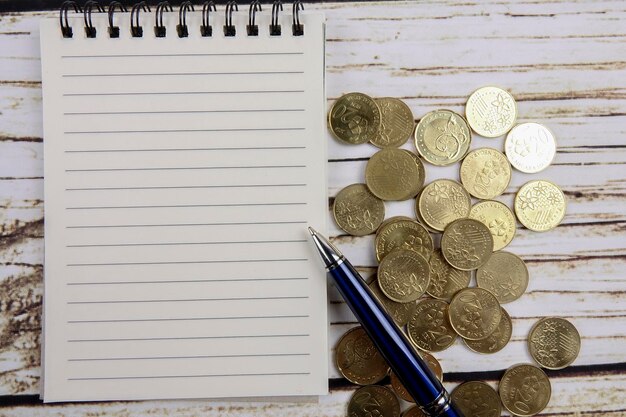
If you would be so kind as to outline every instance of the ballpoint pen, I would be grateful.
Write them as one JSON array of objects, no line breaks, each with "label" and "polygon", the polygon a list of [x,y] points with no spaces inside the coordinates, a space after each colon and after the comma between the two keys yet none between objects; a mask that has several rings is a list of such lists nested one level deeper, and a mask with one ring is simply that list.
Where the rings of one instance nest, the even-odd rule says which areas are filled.
[{"label": "ballpoint pen", "polygon": [[391,368],[398,377],[406,389],[423,411],[432,417],[463,417],[462,413],[452,402],[449,395],[443,386],[421,358],[405,334],[393,321],[359,274],[341,252],[325,238],[309,227],[309,231],[328,272],[333,278],[336,286],[350,308]]}]

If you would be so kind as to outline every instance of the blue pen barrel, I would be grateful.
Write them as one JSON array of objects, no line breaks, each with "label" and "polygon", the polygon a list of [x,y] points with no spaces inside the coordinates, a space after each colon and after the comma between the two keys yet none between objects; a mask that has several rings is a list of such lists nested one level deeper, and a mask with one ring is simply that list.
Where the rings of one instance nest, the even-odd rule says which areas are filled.
[{"label": "blue pen barrel", "polygon": [[[344,261],[329,272],[333,277],[337,288],[354,314],[405,387],[419,405],[428,406],[441,399],[445,389],[423,360],[419,356],[412,344],[402,330],[396,325],[364,281],[348,261]],[[452,405],[450,407],[435,413],[439,416],[454,417],[463,417],[462,413]]]}]

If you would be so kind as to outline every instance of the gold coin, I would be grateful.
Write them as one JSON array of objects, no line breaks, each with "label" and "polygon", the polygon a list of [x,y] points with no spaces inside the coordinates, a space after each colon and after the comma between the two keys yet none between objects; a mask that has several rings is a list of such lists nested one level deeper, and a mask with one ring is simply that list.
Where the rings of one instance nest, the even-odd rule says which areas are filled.
[{"label": "gold coin", "polygon": [[423,189],[416,202],[416,211],[419,215],[429,227],[437,231],[443,231],[448,224],[458,219],[467,217],[471,207],[471,200],[470,196],[460,183],[452,180],[440,179],[432,182]]},{"label": "gold coin", "polygon": [[443,371],[439,362],[436,358],[427,352],[421,351],[417,353],[419,353],[421,357],[426,363],[428,367],[435,375],[437,379],[441,382],[443,382]]},{"label": "gold coin", "polygon": [[360,144],[365,143],[375,138],[378,134],[381,122],[381,112],[375,101],[370,97],[364,94],[353,92],[344,95],[337,99],[331,108],[328,115],[328,121],[330,130],[334,137],[346,144]]},{"label": "gold coin", "polygon": [[496,330],[491,333],[487,338],[479,340],[469,340],[463,339],[466,345],[472,350],[478,353],[489,354],[497,352],[504,348],[510,340],[512,333],[512,321],[509,315],[504,308],[501,308],[501,318]]},{"label": "gold coin", "polygon": [[480,288],[468,288],[460,291],[455,295],[450,303],[449,311],[449,315],[451,326],[461,337],[471,340],[480,340],[486,338],[495,331],[499,324],[502,316],[501,308],[495,296],[488,291]]},{"label": "gold coin", "polygon": [[352,396],[348,404],[348,417],[400,417],[400,405],[398,400],[394,393],[388,388],[376,385],[370,385],[358,389]]},{"label": "gold coin", "polygon": [[425,169],[424,165],[419,157],[412,152],[408,150],[403,149],[407,154],[411,156],[418,168],[418,174],[415,183],[416,188],[413,193],[411,197],[413,198],[419,194],[424,185],[425,179]]},{"label": "gold coin", "polygon": [[533,365],[527,364],[521,364],[511,367],[506,371],[499,384],[499,393],[503,406],[511,413],[517,416],[524,417],[529,417],[539,413],[547,406],[551,396],[551,385],[549,380],[545,373],[539,368]]},{"label": "gold coin", "polygon": [[551,131],[541,124],[535,123],[523,123],[514,127],[508,134],[505,141],[505,149],[506,155],[511,164],[520,171],[527,173],[534,173],[539,172],[548,167],[552,162],[556,153],[556,142]]},{"label": "gold coin", "polygon": [[391,386],[394,392],[402,399],[408,402],[416,403],[415,401],[406,389],[395,373],[392,370],[390,373],[390,380]]},{"label": "gold coin", "polygon": [[443,255],[447,262],[454,267],[461,270],[473,270],[485,264],[489,259],[493,251],[493,239],[489,230],[485,225],[478,221],[473,219],[466,218],[456,220],[447,226],[441,238],[441,247]]},{"label": "gold coin", "polygon": [[429,270],[428,261],[422,256],[415,251],[404,249],[399,249],[392,252],[385,257],[380,264],[378,270],[378,283],[383,293],[393,301],[404,303],[415,301],[424,294],[429,282]]},{"label": "gold coin", "polygon": [[566,209],[566,202],[564,194],[558,186],[551,182],[543,180],[534,180],[528,182],[522,186],[516,195],[514,205],[516,217],[527,229],[539,232],[550,230],[558,226],[564,218]]},{"label": "gold coin", "polygon": [[424,413],[420,408],[419,406],[415,405],[406,410],[402,413],[402,417],[430,417]]},{"label": "gold coin", "polygon": [[468,217],[479,221],[488,227],[493,239],[494,245],[493,251],[496,251],[506,247],[514,238],[516,230],[516,220],[511,210],[504,204],[498,201],[482,201],[472,206]]},{"label": "gold coin", "polygon": [[471,133],[468,125],[465,119],[461,116],[449,110],[436,110],[425,115],[418,123],[415,133],[415,143],[417,151],[426,161],[439,166],[449,165],[462,159],[468,151],[471,141]]},{"label": "gold coin", "polygon": [[338,370],[346,379],[353,383],[361,385],[365,385],[377,383],[387,375],[389,368],[386,362],[377,349],[363,328],[359,326],[352,329],[345,333],[338,342],[335,349],[335,362]]},{"label": "gold coin", "polygon": [[374,100],[378,106],[381,112],[381,122],[379,132],[370,142],[374,145],[380,148],[393,147],[398,147],[404,144],[413,132],[415,121],[412,113],[409,107],[402,101],[396,98],[376,98]]},{"label": "gold coin", "polygon": [[456,334],[450,324],[448,317],[448,312],[449,304],[442,300],[434,300],[429,299],[419,302],[415,311],[408,323],[407,328],[408,334],[410,339],[419,349],[432,352],[444,350],[453,344],[456,338]]},{"label": "gold coin", "polygon": [[420,224],[414,220],[398,220],[380,227],[375,240],[376,259],[380,262],[391,252],[398,249],[405,249],[412,250],[418,253],[428,260],[433,252],[433,241],[428,231]]},{"label": "gold coin", "polygon": [[505,251],[501,251],[493,253],[487,262],[477,270],[476,275],[477,286],[487,290],[493,294],[501,304],[511,302],[519,298],[526,290],[529,278],[528,270],[523,260],[516,255]]},{"label": "gold coin", "polygon": [[471,275],[470,271],[463,271],[456,269],[449,265],[442,255],[441,250],[437,249],[433,253],[429,260],[430,272],[430,282],[426,292],[432,297],[445,300],[449,302],[452,297],[460,290],[468,287],[471,279]]},{"label": "gold coin", "polygon": [[379,151],[370,158],[366,166],[365,176],[367,185],[371,192],[382,200],[405,200],[411,198],[418,191],[419,170],[414,160],[408,153],[403,150],[394,148],[387,148]]},{"label": "gold coin", "polygon": [[467,191],[473,196],[480,199],[491,199],[502,194],[506,189],[510,182],[512,173],[510,165],[504,154],[492,148],[479,148],[468,153],[461,164],[460,173],[461,182]]},{"label": "gold coin", "polygon": [[406,303],[399,303],[388,298],[381,290],[376,279],[367,284],[371,290],[397,325],[401,327],[405,326],[415,310],[417,305],[417,301]]},{"label": "gold coin", "polygon": [[378,233],[383,230],[386,226],[394,222],[402,220],[415,221],[415,219],[413,219],[407,216],[394,216],[384,220],[381,224],[378,229]]},{"label": "gold coin", "polygon": [[499,417],[501,414],[501,403],[497,392],[490,386],[484,382],[480,381],[470,381],[461,384],[454,389],[451,394],[451,399],[461,411],[465,417]]},{"label": "gold coin", "polygon": [[384,219],[385,209],[383,201],[378,198],[371,193],[365,184],[353,184],[346,187],[339,192],[335,198],[333,205],[333,216],[338,226],[347,233],[356,236],[363,236],[374,232],[379,226]]},{"label": "gold coin", "polygon": [[515,123],[517,115],[517,110],[515,101],[510,93],[497,87],[488,86],[479,89],[472,93],[468,99],[466,106],[466,118],[473,131],[482,136],[492,138],[503,135],[509,131]]},{"label": "gold coin", "polygon": [[573,324],[565,319],[553,317],[540,319],[533,327],[530,332],[528,339],[528,344],[531,355],[536,362],[543,367],[549,369],[561,369],[570,365],[577,358],[581,344],[580,336],[577,330]]}]

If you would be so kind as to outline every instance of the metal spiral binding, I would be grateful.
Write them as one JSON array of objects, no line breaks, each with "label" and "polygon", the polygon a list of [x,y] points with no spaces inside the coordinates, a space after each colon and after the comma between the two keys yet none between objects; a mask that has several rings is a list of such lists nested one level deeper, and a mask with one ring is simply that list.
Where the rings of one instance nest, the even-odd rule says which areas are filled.
[{"label": "metal spiral binding", "polygon": [[99,12],[104,13],[104,9],[98,2],[93,0],[90,0],[85,3],[84,8],[84,13],[85,33],[87,38],[96,38],[97,29],[93,26],[91,17],[94,6]]},{"label": "metal spiral binding", "polygon": [[271,23],[269,29],[270,36],[281,36],[281,26],[279,23],[279,12],[283,10],[283,5],[281,0],[275,0],[272,6],[272,16]]},{"label": "metal spiral binding", "polygon": [[249,21],[247,27],[247,32],[248,36],[258,36],[258,25],[255,24],[256,13],[258,9],[258,11],[263,11],[259,0],[255,0],[250,4],[249,15]]},{"label": "metal spiral binding", "polygon": [[[64,38],[73,38],[73,30],[69,23],[68,15],[72,8],[77,13],[83,13],[85,33],[87,38],[96,38],[97,30],[92,21],[92,14],[94,10],[100,13],[105,13],[105,8],[96,0],[88,0],[82,9],[75,1],[68,0],[63,2],[60,8],[59,20],[61,33]],[[152,11],[145,1],[140,1],[132,6],[130,13],[130,31],[132,37],[143,37],[143,29],[140,23],[139,15],[141,11],[150,13]],[[185,0],[180,4],[178,23],[175,28],[179,38],[189,37],[189,28],[187,24],[187,13],[195,11],[194,6],[190,0]],[[203,2],[200,32],[202,37],[212,37],[213,31],[210,21],[210,13],[218,11],[213,0]],[[154,32],[156,37],[165,37],[167,28],[164,24],[163,16],[164,12],[173,12],[173,8],[168,1],[161,1],[156,7]],[[108,33],[110,38],[120,38],[120,27],[114,24],[114,16],[116,9],[120,12],[128,12],[127,8],[119,1],[112,1],[108,6]],[[239,10],[236,0],[231,0],[226,3],[225,10],[224,37],[236,37],[236,28],[233,22],[233,13]],[[261,0],[253,0],[250,5],[246,29],[248,36],[259,36],[259,28],[256,22],[256,13],[262,11]],[[280,13],[283,9],[283,4],[281,0],[274,0],[272,5],[271,20],[269,31],[269,36],[280,36],[282,31],[279,21]],[[295,0],[293,4],[293,12],[292,31],[294,36],[304,36],[304,25],[300,20],[300,11],[304,9],[302,0]]]},{"label": "metal spiral binding", "polygon": [[131,24],[131,37],[143,37],[143,29],[139,23],[139,14],[141,10],[147,12],[151,12],[150,8],[144,0],[132,6],[130,18]]},{"label": "metal spiral binding", "polygon": [[232,19],[233,11],[238,11],[238,6],[235,0],[231,0],[226,4],[225,15],[225,24],[223,28],[224,30],[224,35],[227,37],[231,37],[236,35],[236,28],[232,23]]},{"label": "metal spiral binding", "polygon": [[186,23],[186,15],[189,10],[194,11],[194,6],[190,1],[186,1],[181,4],[179,10],[179,23],[176,27],[179,38],[188,37],[189,32],[188,27]]},{"label": "metal spiral binding", "polygon": [[172,12],[173,8],[168,1],[162,1],[157,5],[155,13],[155,21],[154,32],[156,37],[161,38],[166,36],[166,28],[163,24],[163,13],[166,11]]},{"label": "metal spiral binding", "polygon": [[202,24],[200,28],[202,37],[212,37],[212,28],[209,18],[211,10],[216,11],[216,7],[213,1],[207,1],[203,4],[202,17]]},{"label": "metal spiral binding", "polygon": [[72,7],[76,13],[81,13],[82,9],[78,6],[76,2],[72,1],[64,1],[60,8],[60,14],[59,16],[61,33],[64,38],[73,38],[73,31],[71,26],[69,26],[68,19],[68,10]]},{"label": "metal spiral binding", "polygon": [[127,12],[127,8],[117,1],[114,1],[109,4],[108,10],[108,20],[109,24],[108,31],[110,38],[119,38],[120,32],[120,28],[114,25],[113,17],[115,10],[115,8],[119,8],[121,12]]},{"label": "metal spiral binding", "polygon": [[304,9],[304,7],[301,0],[295,0],[293,4],[293,19],[292,30],[294,36],[304,36],[304,25],[300,23],[300,18],[299,11]]}]

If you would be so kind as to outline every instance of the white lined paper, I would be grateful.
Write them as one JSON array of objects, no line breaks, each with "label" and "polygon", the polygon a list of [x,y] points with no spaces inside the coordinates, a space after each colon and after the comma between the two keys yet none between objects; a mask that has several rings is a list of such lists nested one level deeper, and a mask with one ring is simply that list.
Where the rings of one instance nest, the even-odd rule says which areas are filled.
[{"label": "white lined paper", "polygon": [[74,39],[62,39],[56,18],[41,23],[44,102],[46,245],[45,264],[44,401],[317,395],[327,393],[326,290],[324,277],[306,233],[306,224],[325,225],[326,214],[323,61],[323,17],[318,14],[304,14],[305,37],[290,36],[290,16],[282,16],[283,36],[268,36],[269,15],[258,15],[259,38],[246,37],[244,16],[235,16],[238,35],[227,39],[221,33],[222,20],[215,18],[213,39],[199,37],[200,13],[189,13],[190,38],[178,39],[175,29],[177,14],[164,14],[168,37],[154,38],[152,16],[144,15],[144,38],[130,38],[127,15],[120,15],[121,39],[108,39],[105,18],[94,15],[97,38],[84,39],[80,18],[72,19]]}]

